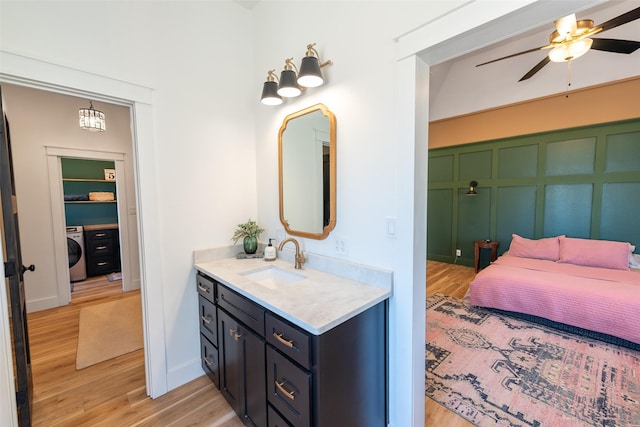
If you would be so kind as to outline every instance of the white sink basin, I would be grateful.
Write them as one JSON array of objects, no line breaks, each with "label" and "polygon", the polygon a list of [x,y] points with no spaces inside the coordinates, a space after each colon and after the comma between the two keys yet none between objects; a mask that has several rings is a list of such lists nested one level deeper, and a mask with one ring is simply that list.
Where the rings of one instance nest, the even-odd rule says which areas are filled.
[{"label": "white sink basin", "polygon": [[308,278],[302,274],[272,265],[267,265],[265,266],[256,268],[239,273],[252,281],[271,289],[275,289],[277,286],[286,285]]}]

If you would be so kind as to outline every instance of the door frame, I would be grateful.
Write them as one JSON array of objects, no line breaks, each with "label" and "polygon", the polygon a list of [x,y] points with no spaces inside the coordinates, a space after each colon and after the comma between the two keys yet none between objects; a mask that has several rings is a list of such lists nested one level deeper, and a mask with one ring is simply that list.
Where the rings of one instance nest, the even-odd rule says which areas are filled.
[{"label": "door frame", "polygon": [[[54,254],[58,293],[58,306],[66,305],[71,301],[70,278],[67,257],[67,239],[65,229],[65,208],[63,200],[63,188],[61,158],[77,158],[93,160],[114,161],[116,173],[116,193],[122,195],[126,194],[126,188],[124,158],[124,153],[46,146],[49,182],[51,199],[50,199],[53,228]],[[130,232],[129,219],[129,209],[127,197],[119,197],[117,201],[117,209],[121,259],[122,283],[122,290],[125,292],[133,289],[133,282],[131,274],[131,261],[128,237]]]},{"label": "door frame", "polygon": [[[131,116],[136,207],[137,211],[144,341],[146,392],[153,399],[168,392],[164,311],[163,280],[161,273],[160,228],[158,213],[157,184],[156,175],[153,110],[152,99],[153,89],[132,83],[103,76],[0,50],[0,61],[3,65],[0,74],[0,83],[8,83],[67,95],[78,96],[129,107]],[[3,348],[3,341],[0,345],[0,360],[6,367],[5,356],[11,354],[11,347]],[[1,308],[0,331],[4,330],[8,318],[5,309]],[[9,363],[8,371],[0,372],[0,378],[8,372],[10,381],[14,371]],[[0,404],[6,400],[13,401],[13,396],[0,395]],[[0,294],[0,300],[5,301],[4,296]]]}]

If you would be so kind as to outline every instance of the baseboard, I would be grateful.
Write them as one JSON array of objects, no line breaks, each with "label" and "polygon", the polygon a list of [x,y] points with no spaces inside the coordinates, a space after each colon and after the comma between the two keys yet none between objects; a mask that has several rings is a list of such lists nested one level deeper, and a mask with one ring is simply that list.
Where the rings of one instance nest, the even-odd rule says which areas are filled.
[{"label": "baseboard", "polygon": [[27,301],[26,304],[27,313],[35,312],[57,307],[59,306],[57,296],[51,297]]},{"label": "baseboard", "polygon": [[189,382],[205,374],[201,366],[201,359],[199,358],[194,359],[173,369],[168,370],[167,379],[168,391],[172,390]]}]

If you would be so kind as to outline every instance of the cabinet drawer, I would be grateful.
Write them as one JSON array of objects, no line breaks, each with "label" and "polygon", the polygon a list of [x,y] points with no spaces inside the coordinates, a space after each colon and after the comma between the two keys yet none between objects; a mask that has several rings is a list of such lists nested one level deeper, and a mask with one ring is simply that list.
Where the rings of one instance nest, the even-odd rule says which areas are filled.
[{"label": "cabinet drawer", "polygon": [[219,283],[217,283],[217,302],[218,306],[224,309],[230,314],[263,337],[264,337],[264,308],[246,298],[227,288]]},{"label": "cabinet drawer", "polygon": [[215,304],[215,282],[211,279],[205,276],[198,272],[196,277],[197,281],[197,289],[199,294],[211,302]]},{"label": "cabinet drawer", "polygon": [[87,268],[89,275],[97,275],[111,273],[116,271],[120,271],[120,265],[115,261],[113,256],[100,256],[98,257],[92,257],[89,259],[87,259]]},{"label": "cabinet drawer", "polygon": [[217,346],[217,326],[216,309],[215,305],[205,298],[199,295],[199,302],[200,308],[199,312],[200,318],[200,330],[201,334],[205,335],[213,345]]},{"label": "cabinet drawer", "polygon": [[85,231],[85,240],[90,241],[97,239],[110,239],[117,238],[118,231],[114,229],[104,229],[100,230],[95,230]]},{"label": "cabinet drawer", "polygon": [[202,367],[204,371],[209,377],[216,387],[220,388],[219,376],[218,357],[218,351],[216,347],[203,335],[201,335],[201,351]]},{"label": "cabinet drawer", "polygon": [[280,414],[269,405],[268,408],[268,427],[291,427],[291,426],[285,419],[280,416]]},{"label": "cabinet drawer", "polygon": [[102,255],[108,255],[114,253],[114,244],[112,240],[108,239],[107,240],[103,239],[99,239],[88,242],[86,246],[86,250],[89,254],[97,256]]},{"label": "cabinet drawer", "polygon": [[271,347],[267,346],[267,393],[269,403],[275,408],[293,425],[297,427],[307,427],[311,425],[311,374],[298,367]]},{"label": "cabinet drawer", "polygon": [[265,335],[267,342],[298,363],[307,369],[311,369],[311,358],[310,345],[311,339],[307,333],[292,325],[276,317],[270,313],[265,314]]}]

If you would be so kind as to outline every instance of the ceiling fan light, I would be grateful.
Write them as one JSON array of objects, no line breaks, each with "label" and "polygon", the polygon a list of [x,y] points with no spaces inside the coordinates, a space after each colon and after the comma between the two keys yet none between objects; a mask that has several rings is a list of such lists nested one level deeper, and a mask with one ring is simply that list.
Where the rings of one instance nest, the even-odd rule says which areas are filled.
[{"label": "ceiling fan light", "polygon": [[550,51],[548,55],[550,60],[553,62],[564,62],[578,58],[586,53],[591,47],[593,40],[589,38],[583,38],[572,42],[568,42],[557,46]]}]

